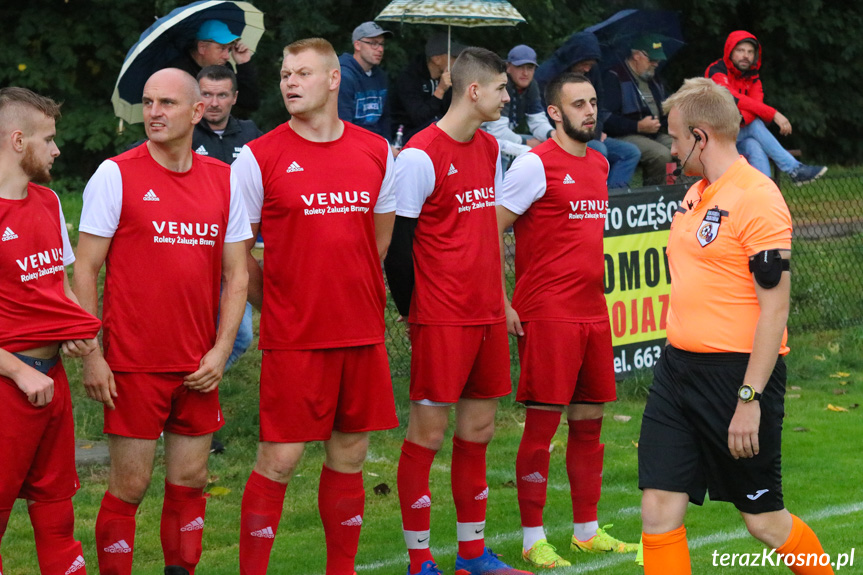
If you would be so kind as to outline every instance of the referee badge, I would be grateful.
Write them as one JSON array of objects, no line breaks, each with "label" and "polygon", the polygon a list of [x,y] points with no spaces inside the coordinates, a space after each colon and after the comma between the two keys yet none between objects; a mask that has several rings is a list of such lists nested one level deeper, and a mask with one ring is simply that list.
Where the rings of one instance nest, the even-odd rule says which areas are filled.
[{"label": "referee badge", "polygon": [[698,241],[702,247],[705,247],[716,239],[718,235],[722,217],[728,217],[728,212],[720,209],[716,206],[708,210],[701,224],[698,228],[696,234]]}]

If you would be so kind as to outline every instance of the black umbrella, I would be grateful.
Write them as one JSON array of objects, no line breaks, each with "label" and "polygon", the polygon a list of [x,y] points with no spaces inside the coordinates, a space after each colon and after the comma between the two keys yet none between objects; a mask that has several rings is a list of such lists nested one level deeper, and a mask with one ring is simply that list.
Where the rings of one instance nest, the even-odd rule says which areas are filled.
[{"label": "black umbrella", "polygon": [[669,60],[684,44],[679,14],[672,11],[654,11],[634,9],[626,9],[618,12],[609,18],[602,22],[586,28],[586,31],[594,33],[598,39],[603,53],[602,63],[603,69],[627,58],[633,41],[646,34],[655,34],[663,37],[662,48]]},{"label": "black umbrella", "polygon": [[241,37],[244,44],[254,51],[264,31],[263,13],[248,2],[217,0],[203,0],[178,8],[158,20],[142,33],[138,41],[128,52],[116,83],[112,99],[116,116],[130,123],[143,122],[141,99],[145,83],[153,73],[165,67],[183,53],[194,39],[199,28],[204,21],[216,19],[224,22],[232,33]]}]

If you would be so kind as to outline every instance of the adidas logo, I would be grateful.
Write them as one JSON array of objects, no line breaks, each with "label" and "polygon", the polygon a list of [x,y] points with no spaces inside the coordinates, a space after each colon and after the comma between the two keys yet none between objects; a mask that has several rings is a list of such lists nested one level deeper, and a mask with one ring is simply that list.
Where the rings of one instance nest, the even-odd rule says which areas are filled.
[{"label": "adidas logo", "polygon": [[415,509],[428,508],[431,506],[431,500],[428,495],[424,495],[411,505],[411,508]]},{"label": "adidas logo", "polygon": [[17,234],[10,229],[12,228],[7,227],[2,236],[2,241],[7,241],[15,239],[19,238]]},{"label": "adidas logo", "polygon": [[476,495],[474,499],[478,501],[484,500],[488,500],[489,491],[487,486],[480,494]]},{"label": "adidas logo", "polygon": [[361,526],[363,522],[361,515],[357,515],[347,520],[342,522],[341,525],[348,526]]},{"label": "adidas logo", "polygon": [[69,568],[69,569],[65,571],[65,575],[68,575],[77,571],[85,568],[85,561],[83,556],[79,555],[73,563]]},{"label": "adidas logo", "polygon": [[208,152],[204,146],[205,145],[200,145],[195,151],[197,154],[202,155],[209,156]]},{"label": "adidas logo", "polygon": [[254,537],[270,539],[274,539],[275,535],[273,528],[269,526],[263,529],[251,532],[250,536]]},{"label": "adidas logo", "polygon": [[131,553],[132,549],[125,540],[120,540],[105,548],[104,547],[104,551],[108,553]]},{"label": "adidas logo", "polygon": [[187,532],[201,530],[204,528],[204,522],[203,518],[199,516],[195,519],[180,529],[181,532]]},{"label": "adidas logo", "polygon": [[532,483],[543,483],[547,481],[539,472],[535,472],[520,478],[524,481]]},{"label": "adidas logo", "polygon": [[458,171],[451,162],[451,165],[447,174],[448,175],[452,175],[458,173]]},{"label": "adidas logo", "polygon": [[287,173],[298,172],[304,171],[304,169],[295,161],[294,160],[286,171]]},{"label": "adidas logo", "polygon": [[574,184],[575,182],[575,180],[568,174],[567,173],[565,177],[563,180],[563,184]]},{"label": "adidas logo", "polygon": [[144,195],[143,200],[146,201],[160,201],[160,200],[157,195],[156,195],[152,189],[151,189]]}]

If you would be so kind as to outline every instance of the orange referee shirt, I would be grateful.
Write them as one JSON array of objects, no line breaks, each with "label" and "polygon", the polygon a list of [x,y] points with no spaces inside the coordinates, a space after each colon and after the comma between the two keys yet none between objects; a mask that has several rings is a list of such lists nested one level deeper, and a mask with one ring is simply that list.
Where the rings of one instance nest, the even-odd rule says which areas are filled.
[{"label": "orange referee shirt", "polygon": [[[680,208],[673,218],[667,251],[671,274],[671,289],[667,336],[670,344],[676,348],[699,353],[734,352],[751,353],[756,325],[760,314],[753,277],[748,268],[749,257],[767,249],[791,249],[792,226],[790,213],[780,191],[771,180],[740,157],[717,181],[709,185],[704,179],[689,189]],[[786,328],[780,349],[781,356],[788,353]]]}]

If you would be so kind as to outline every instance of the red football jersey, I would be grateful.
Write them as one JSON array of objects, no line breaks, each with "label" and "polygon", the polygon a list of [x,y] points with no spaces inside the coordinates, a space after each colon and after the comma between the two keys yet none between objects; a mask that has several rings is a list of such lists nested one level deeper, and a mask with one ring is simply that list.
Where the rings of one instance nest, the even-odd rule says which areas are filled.
[{"label": "red football jersey", "polygon": [[103,342],[106,359],[112,370],[128,372],[183,372],[196,370],[202,357],[213,347],[216,337],[223,243],[247,240],[251,235],[244,204],[239,196],[231,193],[229,167],[220,161],[194,154],[191,170],[182,173],[172,172],[154,161],[145,144],[102,163],[85,188],[80,231],[112,239],[106,261],[106,275],[103,296]]},{"label": "red football jersey", "polygon": [[67,297],[64,290],[65,266],[74,263],[74,257],[68,238],[59,198],[49,189],[30,182],[26,198],[19,200],[0,199],[0,288],[0,347],[9,352],[18,352],[73,339],[89,339],[95,337],[100,327],[100,322]]},{"label": "red football jersey", "polygon": [[245,197],[250,220],[261,224],[260,229],[264,241],[263,296],[259,348],[289,350],[340,348],[383,343],[385,335],[384,312],[386,293],[375,237],[374,213],[387,213],[395,211],[391,172],[392,156],[388,143],[377,135],[344,121],[344,132],[339,139],[329,142],[313,142],[300,137],[287,122],[247,145],[232,166],[232,181]]},{"label": "red football jersey", "polygon": [[413,136],[396,160],[397,215],[418,219],[413,242],[415,281],[410,310],[410,322],[431,325],[478,325],[496,323],[505,319],[501,286],[501,263],[495,211],[495,194],[502,179],[498,142],[481,129],[467,143],[457,142],[434,124]]},{"label": "red football jersey", "polygon": [[551,139],[516,159],[506,174],[499,199],[501,205],[520,216],[514,223],[516,284],[512,304],[522,321],[543,320],[589,322],[607,320],[608,316],[604,293],[604,264],[603,233],[608,207],[607,176],[609,169],[607,160],[600,153],[588,148],[585,157],[572,156]]}]

